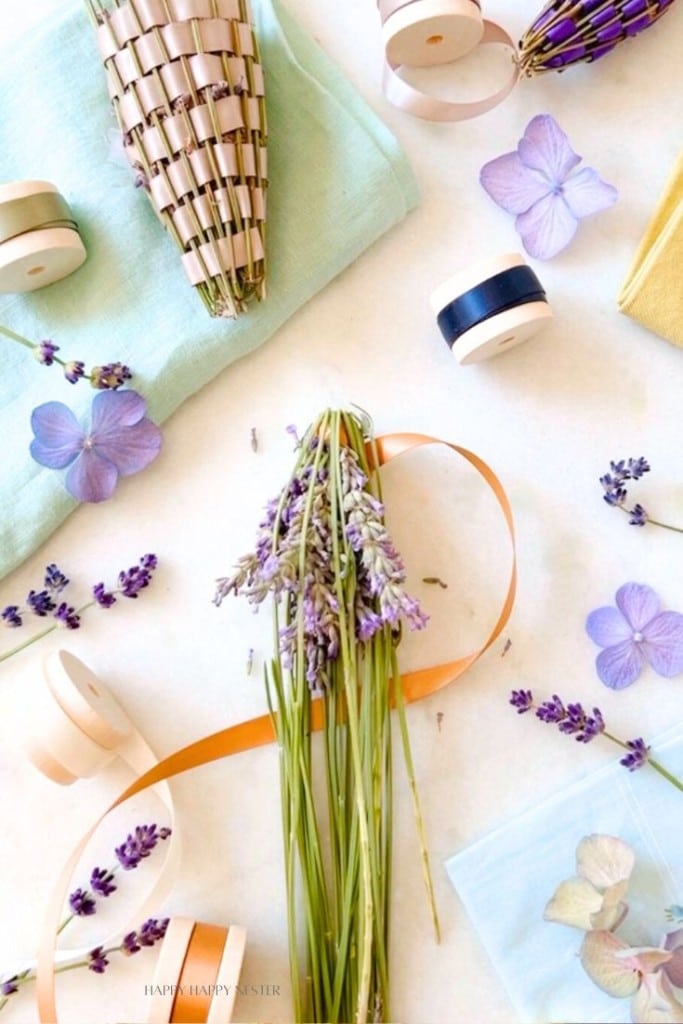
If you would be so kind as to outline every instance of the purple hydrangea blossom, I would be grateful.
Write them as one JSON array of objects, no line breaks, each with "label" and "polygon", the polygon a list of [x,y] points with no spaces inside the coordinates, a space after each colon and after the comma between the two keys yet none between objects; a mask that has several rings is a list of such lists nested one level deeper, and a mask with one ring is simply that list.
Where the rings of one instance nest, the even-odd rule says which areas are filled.
[{"label": "purple hydrangea blossom", "polygon": [[641,737],[636,739],[627,741],[626,745],[629,749],[629,753],[620,760],[620,764],[626,767],[631,771],[636,770],[646,764],[649,759],[650,748]]},{"label": "purple hydrangea blossom", "polygon": [[484,189],[499,206],[516,216],[515,226],[529,255],[542,260],[550,259],[567,246],[574,236],[579,220],[613,205],[618,197],[617,189],[604,182],[592,168],[575,169],[582,159],[572,149],[566,135],[550,114],[540,114],[530,121],[516,150],[505,154],[485,164],[481,171],[480,181]]},{"label": "purple hydrangea blossom", "polygon": [[145,417],[146,403],[136,391],[105,391],[95,397],[92,404],[90,427],[86,431],[82,428],[71,410],[60,402],[49,402],[37,407],[32,413],[31,424],[35,436],[30,446],[31,456],[41,465],[54,469],[68,468],[65,480],[66,489],[77,501],[98,502],[108,499],[113,492],[119,476],[127,476],[141,471],[155,459],[161,448],[161,432],[153,422]]},{"label": "purple hydrangea blossom", "polygon": [[669,678],[683,672],[683,615],[676,612],[661,611],[659,598],[648,585],[627,582],[616,592],[616,607],[606,606],[593,611],[586,620],[586,630],[591,639],[603,649],[596,658],[596,667],[599,678],[608,687],[618,690],[631,685],[639,676],[647,662],[660,675]]}]

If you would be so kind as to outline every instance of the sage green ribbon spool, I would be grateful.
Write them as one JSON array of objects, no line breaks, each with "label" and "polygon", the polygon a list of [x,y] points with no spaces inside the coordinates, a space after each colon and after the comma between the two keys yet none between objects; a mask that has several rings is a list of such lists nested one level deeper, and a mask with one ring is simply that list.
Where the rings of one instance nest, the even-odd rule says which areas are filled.
[{"label": "sage green ribbon spool", "polygon": [[52,183],[40,181],[26,181],[0,185],[0,293],[20,293],[38,289],[66,277],[80,266],[86,258],[86,252],[78,230],[78,225],[66,201]]}]

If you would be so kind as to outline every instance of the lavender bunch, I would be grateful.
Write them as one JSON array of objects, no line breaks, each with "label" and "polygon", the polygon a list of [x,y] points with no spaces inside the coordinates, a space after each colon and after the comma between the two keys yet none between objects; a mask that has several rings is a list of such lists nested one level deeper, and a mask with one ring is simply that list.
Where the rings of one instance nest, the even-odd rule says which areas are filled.
[{"label": "lavender bunch", "polygon": [[[68,897],[69,912],[59,927],[60,935],[76,917],[88,917],[96,914],[98,898],[107,898],[118,890],[113,881],[118,870],[129,871],[136,869],[141,862],[149,857],[158,845],[170,837],[171,829],[167,827],[157,828],[156,824],[143,824],[137,826],[114,851],[116,862],[108,868],[94,867],[91,872],[88,886],[76,888]],[[165,935],[168,920],[149,919],[138,930],[126,934],[118,945],[106,948],[99,946],[89,952],[86,958],[60,965],[54,970],[58,973],[84,966],[98,974],[104,973],[109,963],[108,955],[117,952],[130,957],[142,948],[152,946]],[[0,980],[0,1010],[4,1008],[10,997],[27,984],[35,980],[35,970],[31,968],[17,974],[7,975]]]},{"label": "lavender bunch", "polygon": [[[291,972],[297,1022],[384,1022],[390,1018],[388,952],[391,840],[392,757],[390,707],[395,703],[420,839],[423,868],[437,937],[438,928],[396,658],[402,625],[421,630],[428,620],[418,603],[405,592],[406,570],[386,528],[378,480],[361,421],[349,413],[328,410],[317,419],[300,443],[294,472],[278,497],[268,503],[253,552],[240,559],[232,576],[218,580],[216,604],[230,594],[241,595],[257,608],[269,597],[274,609],[275,638],[273,659],[266,674],[266,691],[281,753],[281,790]],[[321,807],[310,725],[313,695],[322,697],[326,806]],[[305,934],[304,965],[298,953],[298,935]],[[303,921],[297,913],[299,886],[303,905]]]},{"label": "lavender bunch", "polygon": [[80,379],[87,379],[93,388],[100,390],[116,390],[132,378],[133,374],[129,367],[119,362],[96,366],[88,371],[81,360],[64,360],[56,354],[61,348],[50,340],[34,342],[1,325],[0,334],[30,350],[40,364],[49,367],[55,364],[61,366],[66,380],[75,385]]},{"label": "lavender bunch", "polygon": [[657,21],[672,6],[673,0],[550,0],[543,8],[523,37],[520,43],[519,67],[528,76],[555,70],[560,71],[573,64],[595,61],[609,52],[621,42],[636,35]]},{"label": "lavender bunch", "polygon": [[603,490],[603,499],[609,506],[619,508],[629,516],[629,524],[640,527],[650,524],[676,532],[683,532],[681,528],[667,524],[652,518],[641,504],[637,503],[630,509],[625,506],[628,495],[627,490],[624,484],[629,481],[638,481],[645,473],[650,472],[650,465],[644,457],[610,462],[610,471],[599,479]]},{"label": "lavender bunch", "polygon": [[556,726],[561,733],[574,737],[577,742],[587,744],[600,735],[627,752],[618,762],[630,771],[634,771],[648,764],[671,784],[683,792],[683,782],[673,775],[658,761],[651,756],[651,749],[642,737],[624,741],[607,731],[603,715],[596,706],[589,714],[580,703],[566,703],[556,694],[540,704],[535,704],[532,690],[512,690],[509,702],[521,715],[533,709],[537,718],[542,722]]},{"label": "lavender bunch", "polygon": [[91,587],[92,599],[77,608],[61,598],[70,581],[53,562],[46,567],[41,590],[30,589],[23,605],[9,603],[0,613],[0,623],[7,628],[15,629],[23,627],[32,617],[51,620],[50,625],[0,655],[0,662],[4,661],[61,627],[73,630],[80,628],[82,614],[95,605],[108,610],[122,597],[136,600],[142,590],[149,586],[158,563],[156,554],[145,554],[139,560],[138,564],[120,572],[115,587],[106,587],[102,581]]}]

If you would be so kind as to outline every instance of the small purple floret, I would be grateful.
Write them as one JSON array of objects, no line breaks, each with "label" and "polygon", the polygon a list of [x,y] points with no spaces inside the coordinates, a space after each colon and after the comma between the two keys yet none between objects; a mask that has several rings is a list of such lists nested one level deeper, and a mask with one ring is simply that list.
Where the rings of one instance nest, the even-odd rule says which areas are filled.
[{"label": "small purple floret", "polygon": [[634,771],[646,764],[649,759],[650,748],[641,737],[636,739],[627,741],[626,745],[629,749],[629,753],[618,762],[629,769],[629,771]]},{"label": "small purple floret", "polygon": [[95,868],[91,871],[90,886],[94,892],[103,897],[107,897],[116,891],[117,887],[113,884],[114,875],[106,869]]},{"label": "small purple floret", "polygon": [[0,983],[0,995],[7,997],[17,992],[18,990],[18,976],[15,975],[10,978]]},{"label": "small purple floret", "polygon": [[54,618],[69,629],[74,630],[80,628],[80,618],[74,607],[70,606],[65,602],[61,602],[54,613]]},{"label": "small purple floret", "polygon": [[102,608],[110,608],[116,601],[115,595],[110,591],[106,590],[103,581],[93,586],[92,591],[95,600]]},{"label": "small purple floret", "polygon": [[524,713],[530,710],[533,706],[533,695],[531,690],[513,690],[510,697],[509,703],[517,709],[518,714]]},{"label": "small purple floret", "polygon": [[28,595],[26,601],[28,608],[36,615],[40,617],[44,617],[56,608],[56,603],[52,598],[51,594],[46,589],[39,592],[31,590]]},{"label": "small purple floret", "polygon": [[37,360],[44,365],[49,366],[53,365],[55,353],[59,350],[59,346],[55,345],[52,341],[44,340],[39,343],[34,349],[34,354]]},{"label": "small purple floret", "polygon": [[88,968],[94,972],[99,974],[103,974],[109,964],[103,946],[99,946],[89,952],[89,959]]},{"label": "small purple floret", "polygon": [[51,563],[46,567],[44,581],[44,586],[54,594],[58,594],[69,584],[69,580],[59,569],[55,563]]},{"label": "small purple floret", "polygon": [[88,891],[79,888],[70,894],[68,901],[71,913],[76,916],[90,916],[96,913],[96,903]]},{"label": "small purple floret", "polygon": [[128,835],[124,843],[115,849],[115,854],[123,870],[133,870],[138,866],[142,859],[148,857],[159,841],[167,838],[172,832],[167,828],[157,831],[156,824],[137,826],[133,833]]},{"label": "small purple floret", "polygon": [[0,617],[3,621],[4,625],[14,628],[21,627],[23,622],[21,615],[19,613],[19,606],[15,605],[7,605],[0,614]]}]

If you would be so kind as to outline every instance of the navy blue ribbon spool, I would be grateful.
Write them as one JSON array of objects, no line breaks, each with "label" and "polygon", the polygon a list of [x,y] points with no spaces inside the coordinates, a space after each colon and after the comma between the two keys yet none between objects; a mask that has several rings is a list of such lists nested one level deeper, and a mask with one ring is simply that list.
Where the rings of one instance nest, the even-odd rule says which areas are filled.
[{"label": "navy blue ribbon spool", "polygon": [[477,325],[504,311],[532,302],[546,302],[546,293],[540,281],[530,267],[523,265],[507,269],[482,282],[453,300],[437,314],[437,323],[445,340],[451,348],[460,337]]}]

